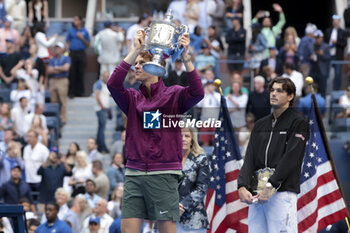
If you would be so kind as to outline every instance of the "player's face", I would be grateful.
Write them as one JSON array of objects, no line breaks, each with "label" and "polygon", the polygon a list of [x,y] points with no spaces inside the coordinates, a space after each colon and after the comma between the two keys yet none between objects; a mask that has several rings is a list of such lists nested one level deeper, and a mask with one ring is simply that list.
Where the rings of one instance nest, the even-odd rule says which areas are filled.
[{"label": "player's face", "polygon": [[139,56],[136,58],[135,65],[135,76],[138,81],[142,82],[148,79],[151,75],[144,71],[143,68],[143,64],[150,61],[150,60],[147,59],[143,57]]},{"label": "player's face", "polygon": [[282,84],[280,83],[274,83],[270,91],[270,103],[273,108],[278,108],[276,109],[283,107],[288,107],[289,103],[292,99],[293,98],[293,94],[289,95],[288,94],[284,89],[283,91]]}]

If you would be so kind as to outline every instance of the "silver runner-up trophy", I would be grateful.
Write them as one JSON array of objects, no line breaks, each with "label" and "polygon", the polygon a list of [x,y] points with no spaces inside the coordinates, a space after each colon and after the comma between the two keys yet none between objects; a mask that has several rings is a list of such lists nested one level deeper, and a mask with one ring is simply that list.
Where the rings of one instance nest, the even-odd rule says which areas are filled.
[{"label": "silver runner-up trophy", "polygon": [[185,24],[177,27],[172,21],[173,15],[170,9],[165,15],[165,19],[157,19],[153,21],[149,27],[145,29],[146,34],[148,38],[146,42],[146,50],[154,56],[151,62],[148,62],[143,65],[143,69],[148,73],[155,76],[163,77],[165,73],[165,69],[161,64],[162,59],[165,59],[171,56],[174,63],[178,56],[182,53],[183,49],[179,47],[178,39],[182,34],[188,32],[188,28]]}]

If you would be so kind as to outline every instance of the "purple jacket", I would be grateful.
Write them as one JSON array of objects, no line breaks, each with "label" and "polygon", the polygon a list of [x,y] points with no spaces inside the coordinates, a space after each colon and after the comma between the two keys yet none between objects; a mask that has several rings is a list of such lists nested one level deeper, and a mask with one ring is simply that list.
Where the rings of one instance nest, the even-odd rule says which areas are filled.
[{"label": "purple jacket", "polygon": [[[123,61],[114,71],[107,83],[108,88],[115,101],[128,118],[126,130],[125,149],[125,155],[127,159],[126,167],[143,171],[178,170],[182,170],[182,144],[181,129],[177,128],[143,129],[143,111],[159,111],[163,115],[171,115],[182,114],[188,110],[201,100],[204,96],[203,88],[200,77],[195,70],[191,72],[187,73],[189,85],[188,87],[174,86],[166,87],[161,78],[158,82],[151,85],[151,98],[149,97],[145,86],[141,85],[139,91],[132,89],[126,89],[123,85],[126,76],[131,65]],[[176,117],[171,120],[179,120]]]}]

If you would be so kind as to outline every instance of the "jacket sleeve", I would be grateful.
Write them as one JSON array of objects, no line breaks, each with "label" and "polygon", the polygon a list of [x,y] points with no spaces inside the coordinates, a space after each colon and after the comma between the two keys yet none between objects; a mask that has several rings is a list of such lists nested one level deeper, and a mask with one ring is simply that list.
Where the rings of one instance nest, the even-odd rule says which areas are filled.
[{"label": "jacket sleeve", "polygon": [[207,156],[203,156],[203,158],[200,162],[199,167],[197,178],[194,190],[189,194],[185,197],[184,197],[180,203],[183,205],[186,210],[193,209],[200,203],[203,202],[205,196],[207,192],[210,179],[210,173],[209,164]]},{"label": "jacket sleeve", "polygon": [[253,129],[250,137],[245,156],[243,165],[240,171],[238,178],[238,184],[237,188],[244,187],[248,190],[250,190],[251,179],[254,172],[254,134],[255,136],[254,129]]},{"label": "jacket sleeve", "polygon": [[304,156],[306,143],[308,140],[309,136],[308,123],[301,119],[296,122],[294,127],[292,128],[290,137],[287,142],[286,150],[282,158],[278,164],[274,173],[270,178],[269,181],[273,186],[277,188],[281,186],[282,184],[288,177],[291,173],[295,172],[296,168],[302,165],[302,161]]},{"label": "jacket sleeve", "polygon": [[204,95],[204,91],[200,76],[199,75],[196,70],[195,68],[193,71],[187,73],[188,80],[189,86],[182,89],[180,95],[179,101],[180,111],[182,113],[186,112],[188,110],[198,103],[199,101],[203,99]]},{"label": "jacket sleeve", "polygon": [[277,36],[282,30],[282,29],[286,22],[285,14],[282,12],[280,13],[279,14],[279,20],[277,24],[272,28],[274,35]]},{"label": "jacket sleeve", "polygon": [[336,42],[336,46],[342,48],[342,49],[346,47],[347,43],[347,35],[345,31],[341,29],[339,30],[338,31],[338,37]]},{"label": "jacket sleeve", "polygon": [[118,105],[125,114],[127,115],[128,110],[129,106],[130,97],[131,95],[129,90],[124,87],[123,83],[129,70],[131,66],[131,65],[124,61],[118,65],[114,71],[109,79],[108,78],[107,86],[113,98]]}]

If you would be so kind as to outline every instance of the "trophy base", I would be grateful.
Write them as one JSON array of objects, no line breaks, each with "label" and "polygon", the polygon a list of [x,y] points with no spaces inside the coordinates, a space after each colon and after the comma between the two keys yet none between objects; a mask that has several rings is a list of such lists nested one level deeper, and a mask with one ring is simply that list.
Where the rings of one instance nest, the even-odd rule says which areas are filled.
[{"label": "trophy base", "polygon": [[143,65],[143,70],[152,75],[162,77],[165,75],[165,71],[164,67],[159,64],[155,62],[148,62],[144,64]]}]

